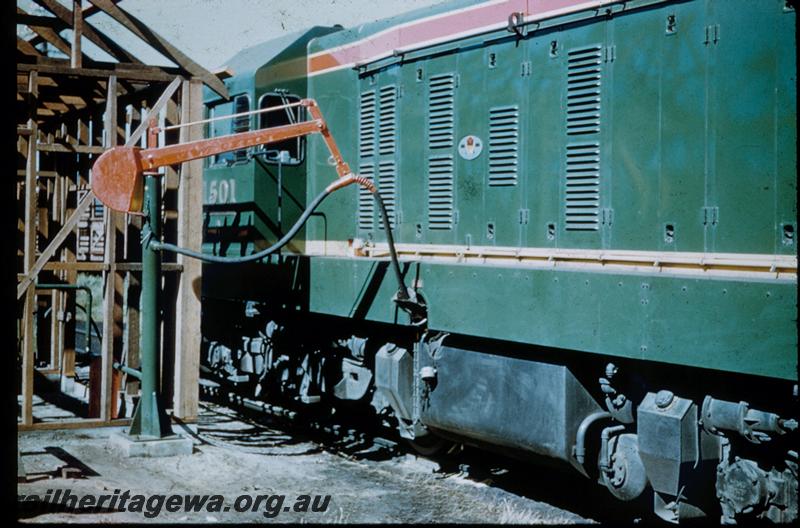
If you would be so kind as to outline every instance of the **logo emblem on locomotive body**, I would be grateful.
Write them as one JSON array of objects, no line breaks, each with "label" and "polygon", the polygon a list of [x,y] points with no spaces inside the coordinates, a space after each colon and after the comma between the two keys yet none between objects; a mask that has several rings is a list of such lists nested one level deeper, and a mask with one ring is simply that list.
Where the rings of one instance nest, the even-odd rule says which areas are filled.
[{"label": "logo emblem on locomotive body", "polygon": [[483,146],[481,139],[473,135],[467,135],[460,140],[458,147],[459,156],[466,160],[472,160],[476,158],[481,154]]}]

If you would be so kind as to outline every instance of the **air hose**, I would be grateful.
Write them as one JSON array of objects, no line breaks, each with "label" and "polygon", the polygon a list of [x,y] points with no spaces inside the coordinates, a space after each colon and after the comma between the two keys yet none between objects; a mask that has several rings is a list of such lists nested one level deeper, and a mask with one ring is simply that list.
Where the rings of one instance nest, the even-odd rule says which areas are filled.
[{"label": "air hose", "polygon": [[400,268],[388,214],[386,207],[378,191],[370,180],[356,176],[351,176],[348,178],[330,185],[317,196],[307,207],[296,222],[284,236],[273,245],[258,252],[246,256],[228,257],[210,255],[151,239],[142,241],[145,245],[157,251],[168,251],[204,261],[213,263],[234,264],[258,261],[278,251],[291,241],[326,197],[336,190],[354,182],[358,183],[370,191],[378,205],[387,239],[392,266],[396,278],[398,290],[395,299],[399,306],[411,314],[413,320],[418,323],[425,322],[425,308],[424,301],[406,288]]}]

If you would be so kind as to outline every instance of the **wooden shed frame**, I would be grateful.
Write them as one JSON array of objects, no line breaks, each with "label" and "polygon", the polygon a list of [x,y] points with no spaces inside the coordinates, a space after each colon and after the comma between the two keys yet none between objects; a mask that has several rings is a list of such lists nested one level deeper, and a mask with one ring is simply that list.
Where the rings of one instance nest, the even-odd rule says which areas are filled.
[{"label": "wooden shed frame", "polygon": [[[17,37],[17,158],[18,241],[17,248],[18,353],[21,358],[21,407],[18,430],[124,425],[129,421],[119,418],[119,392],[124,384],[129,394],[135,394],[139,383],[112,368],[116,360],[138,367],[138,287],[141,258],[139,239],[141,218],[104,209],[92,196],[90,169],[98,154],[123,142],[128,146],[140,143],[150,117],[158,116],[165,125],[201,120],[203,84],[227,98],[227,90],[220,78],[196,63],[121,6],[119,0],[73,0],[72,10],[56,0],[34,0],[44,12],[32,15],[17,7],[17,24],[29,27],[32,38]],[[63,290],[36,290],[37,283],[76,284],[78,272],[102,273],[104,287],[101,349],[98,382],[92,383],[89,419],[36,422],[33,415],[34,374],[69,376],[74,369],[74,324],[68,320],[75,311],[75,300]],[[163,264],[165,297],[162,352],[166,375],[162,378],[162,394],[172,394],[172,415],[187,423],[197,419],[200,343],[200,262],[179,257]],[[199,249],[202,242],[202,161],[194,161],[164,170],[164,236],[182,246]],[[90,16],[103,12],[173,63],[174,67],[146,65],[90,23]],[[79,225],[85,227],[87,215],[101,211],[104,240],[102,260],[79,259],[77,255]],[[46,368],[34,365],[37,354],[34,318],[40,300],[49,301],[49,357]],[[182,127],[179,137],[162,134],[160,144],[202,138],[202,126]],[[101,62],[86,56],[80,47],[85,38],[118,62]],[[67,55],[68,60],[49,57],[36,47],[46,43]],[[69,42],[58,32],[66,29],[72,32]]]}]

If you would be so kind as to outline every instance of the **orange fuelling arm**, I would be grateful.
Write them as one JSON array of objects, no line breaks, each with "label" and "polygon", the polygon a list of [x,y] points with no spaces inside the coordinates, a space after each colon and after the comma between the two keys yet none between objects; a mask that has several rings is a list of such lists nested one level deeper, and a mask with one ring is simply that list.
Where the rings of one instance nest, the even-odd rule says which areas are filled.
[{"label": "orange fuelling arm", "polygon": [[[339,150],[314,99],[305,99],[297,103],[272,107],[263,111],[274,111],[296,106],[306,107],[312,120],[292,124],[179,144],[141,149],[137,147],[115,147],[103,153],[93,165],[92,188],[96,197],[109,208],[123,212],[138,212],[142,210],[143,194],[143,172],[166,166],[173,165],[222,153],[267,144],[316,133],[321,134],[332,157],[339,179],[332,184],[331,191],[356,182],[374,192],[371,181],[353,175],[347,163],[343,161]],[[155,126],[151,126],[151,133],[158,131]],[[179,126],[188,126],[197,123],[188,123]]]}]

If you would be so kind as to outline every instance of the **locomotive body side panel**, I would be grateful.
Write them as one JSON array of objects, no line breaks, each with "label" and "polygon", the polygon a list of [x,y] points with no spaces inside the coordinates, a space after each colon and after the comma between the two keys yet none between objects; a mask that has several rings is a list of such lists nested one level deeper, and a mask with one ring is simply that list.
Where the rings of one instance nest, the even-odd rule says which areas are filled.
[{"label": "locomotive body side panel", "polygon": [[[430,328],[568,349],[791,379],[796,378],[796,274],[749,273],[748,259],[797,254],[793,234],[796,203],[789,193],[796,181],[792,138],[796,137],[793,49],[780,43],[794,41],[793,13],[786,13],[781,2],[670,2],[657,4],[629,2],[618,14],[535,31],[520,40],[505,30],[442,44],[406,56],[381,58],[375,65],[341,68],[310,76],[308,93],[319,101],[347,159],[357,160],[362,173],[372,174],[389,206],[400,250],[411,262],[407,276],[430,301]],[[391,306],[391,277],[382,272],[387,262],[354,256],[353,244],[380,244],[385,239],[375,210],[353,190],[331,197],[308,228],[311,259],[310,310],[349,317],[355,310],[369,320],[404,322]],[[576,268],[568,262],[542,269],[541,262],[481,260],[482,253],[531,251],[547,256],[547,251],[587,250],[598,259]],[[320,144],[309,153],[309,196],[319,192],[333,177]],[[312,41],[309,55],[365,39],[370,26]],[[708,273],[701,259],[724,254],[744,263],[734,275]],[[683,276],[658,262],[688,255],[700,262]],[[461,155],[458,143],[470,135],[481,141],[483,150],[472,160]],[[643,263],[625,268],[610,267],[618,254]],[[749,33],[744,43],[733,35]]]}]

